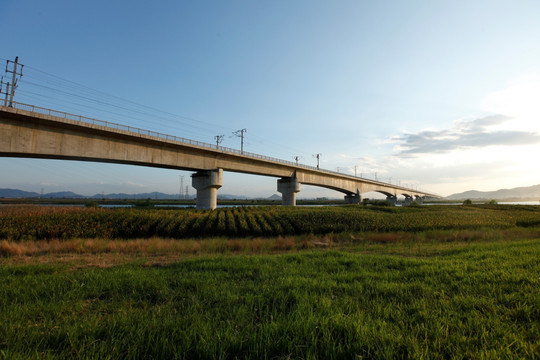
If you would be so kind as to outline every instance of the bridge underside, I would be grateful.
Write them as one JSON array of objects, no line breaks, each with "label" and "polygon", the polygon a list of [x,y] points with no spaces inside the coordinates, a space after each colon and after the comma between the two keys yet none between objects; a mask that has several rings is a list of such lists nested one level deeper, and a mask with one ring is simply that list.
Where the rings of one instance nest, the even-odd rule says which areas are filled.
[{"label": "bridge underside", "polygon": [[214,208],[216,204],[216,194],[222,183],[222,172],[227,171],[278,177],[278,189],[283,195],[283,205],[296,205],[296,195],[300,190],[301,184],[319,186],[343,192],[348,203],[359,203],[363,192],[377,191],[392,199],[402,194],[409,198],[426,196],[427,194],[398,186],[317,169],[259,156],[239,154],[194,143],[179,142],[104,126],[2,107],[0,111],[0,156],[89,161],[126,164],[193,171],[192,184],[197,190],[198,208]]}]

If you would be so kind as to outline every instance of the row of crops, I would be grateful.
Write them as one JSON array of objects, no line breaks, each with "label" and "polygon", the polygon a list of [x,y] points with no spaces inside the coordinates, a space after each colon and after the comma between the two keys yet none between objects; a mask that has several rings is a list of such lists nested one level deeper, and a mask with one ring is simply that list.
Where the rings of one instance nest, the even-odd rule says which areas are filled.
[{"label": "row of crops", "polygon": [[252,237],[368,231],[374,232],[409,231],[421,231],[447,229],[499,228],[518,226],[540,226],[540,208],[533,206],[498,206],[430,206],[410,208],[366,207],[354,206],[309,208],[293,207],[247,207],[225,208],[209,211],[197,211],[193,209],[110,209],[52,208],[22,207],[0,210],[0,239],[18,240],[84,238],[144,238],[156,236],[170,238],[228,237]]}]

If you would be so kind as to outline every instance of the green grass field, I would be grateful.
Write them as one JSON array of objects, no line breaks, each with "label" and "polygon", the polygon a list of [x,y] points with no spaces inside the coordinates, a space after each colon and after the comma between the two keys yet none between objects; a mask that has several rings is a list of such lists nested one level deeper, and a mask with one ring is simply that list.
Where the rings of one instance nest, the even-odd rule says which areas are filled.
[{"label": "green grass field", "polygon": [[[136,246],[130,256],[111,248],[102,252],[81,248],[57,252],[15,253],[6,251],[0,261],[0,359],[89,358],[110,359],[189,359],[370,358],[437,358],[538,359],[540,354],[540,230],[536,225],[537,209],[517,208],[472,208],[469,218],[449,229],[384,232],[351,231],[285,238],[267,238],[168,240],[172,243],[216,243],[206,251],[178,254],[176,247],[145,250]],[[396,226],[390,219],[409,218],[432,211],[443,215],[444,210],[360,210],[345,208],[344,212],[376,213]],[[305,219],[322,213],[294,209],[298,218]],[[39,240],[3,240],[5,248]],[[486,223],[470,228],[469,223],[498,221],[491,228]],[[461,218],[450,208],[446,218]],[[76,239],[61,239],[42,243],[80,241]],[[263,244],[248,251],[247,243]],[[325,247],[305,246],[307,240]],[[101,256],[107,256],[110,262],[102,262]]]},{"label": "green grass field", "polygon": [[496,242],[427,244],[420,246],[409,244],[367,244],[350,247],[347,251],[330,251],[312,250],[293,254],[207,257],[193,258],[166,265],[149,267],[136,262],[104,268],[80,267],[70,263],[33,265],[3,264],[0,269],[0,357],[8,359],[51,358],[326,358],[538,358],[540,342],[540,240],[507,241]]}]

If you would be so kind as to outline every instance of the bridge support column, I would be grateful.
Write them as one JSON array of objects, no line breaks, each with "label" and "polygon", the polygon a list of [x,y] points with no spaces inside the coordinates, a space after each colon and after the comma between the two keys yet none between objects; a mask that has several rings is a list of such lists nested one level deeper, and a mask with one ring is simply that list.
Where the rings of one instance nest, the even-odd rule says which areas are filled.
[{"label": "bridge support column", "polygon": [[210,170],[200,171],[191,175],[192,179],[192,186],[197,190],[196,203],[196,208],[201,210],[210,209],[215,209],[217,206],[217,190],[222,186],[223,180],[223,169],[216,169],[214,170]]},{"label": "bridge support column", "polygon": [[360,194],[357,194],[352,193],[345,195],[344,198],[346,204],[357,204],[361,203],[361,199],[362,201]]},{"label": "bridge support column", "polygon": [[387,196],[387,202],[389,202],[391,206],[395,206],[397,202],[397,196],[393,195],[389,196]]},{"label": "bridge support column", "polygon": [[403,204],[406,206],[410,205],[413,201],[413,197],[412,197],[408,195],[403,195],[405,196],[405,200],[404,200]]},{"label": "bridge support column", "polygon": [[416,195],[415,197],[415,201],[419,204],[421,205],[422,203],[423,205],[424,197],[422,196]]},{"label": "bridge support column", "polygon": [[300,184],[295,176],[288,178],[284,178],[278,179],[277,188],[278,192],[282,193],[282,205],[291,206],[296,206],[296,193],[300,191]]}]

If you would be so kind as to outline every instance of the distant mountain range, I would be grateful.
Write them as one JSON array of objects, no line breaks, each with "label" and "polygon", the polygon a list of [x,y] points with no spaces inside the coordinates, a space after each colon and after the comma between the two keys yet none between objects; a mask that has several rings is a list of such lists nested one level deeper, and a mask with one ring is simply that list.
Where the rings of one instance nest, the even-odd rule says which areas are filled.
[{"label": "distant mountain range", "polygon": [[455,194],[449,196],[445,198],[449,200],[480,199],[495,199],[499,200],[508,199],[522,199],[520,200],[531,199],[536,200],[540,199],[540,184],[528,187],[520,187],[509,189],[501,189],[496,191],[492,191],[486,192],[473,190]]},{"label": "distant mountain range", "polygon": [[[16,189],[5,189],[0,189],[0,198],[32,198],[55,199],[112,199],[116,200],[123,199],[142,199],[171,200],[178,199],[178,194],[173,195],[157,192],[133,194],[120,193],[102,194],[96,194],[92,196],[85,196],[68,191],[47,193],[42,195],[35,192],[29,192]],[[444,199],[448,200],[481,199],[495,199],[497,200],[510,199],[520,200],[531,199],[535,200],[540,199],[540,184],[528,187],[519,187],[511,189],[502,189],[495,191],[486,192],[473,190],[450,195]],[[266,198],[259,197],[257,198],[251,198],[244,196],[223,194],[219,194],[217,199],[226,200],[231,200],[235,199],[240,200],[258,199],[271,200],[281,200],[281,195],[275,194]],[[196,195],[190,195],[188,199],[194,199]]]},{"label": "distant mountain range", "polygon": [[[0,188],[0,198],[7,198],[11,199],[16,198],[31,198],[54,199],[112,199],[116,200],[123,199],[143,199],[172,200],[178,199],[178,194],[172,195],[159,192],[132,194],[119,193],[103,194],[96,194],[92,196],[84,196],[70,191],[46,193],[42,195],[35,192],[29,192],[16,189],[5,189]],[[245,196],[223,194],[219,194],[217,199],[226,200],[231,200],[235,199],[240,200],[252,199]],[[256,199],[275,200],[281,200],[281,196],[276,194],[275,194],[267,198],[258,198]],[[187,199],[194,199],[196,195],[190,195]]]}]

